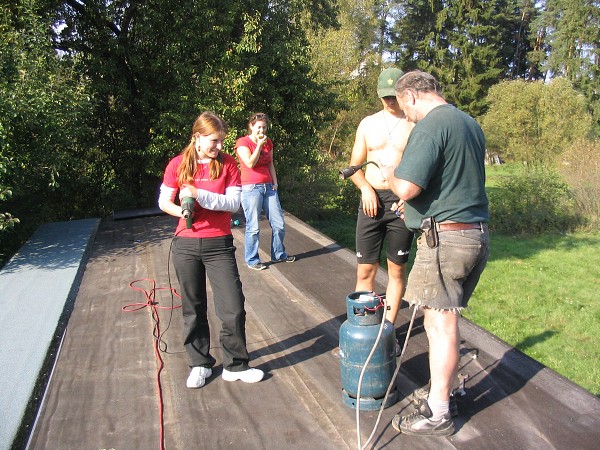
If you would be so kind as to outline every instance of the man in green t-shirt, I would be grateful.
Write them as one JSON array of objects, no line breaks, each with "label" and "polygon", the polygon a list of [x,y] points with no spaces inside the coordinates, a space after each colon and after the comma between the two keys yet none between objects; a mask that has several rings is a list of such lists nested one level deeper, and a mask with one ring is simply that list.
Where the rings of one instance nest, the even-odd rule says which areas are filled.
[{"label": "man in green t-shirt", "polygon": [[405,416],[396,415],[392,422],[393,427],[404,434],[423,435],[451,435],[455,429],[449,405],[458,370],[460,337],[458,321],[462,308],[466,307],[489,257],[488,202],[485,190],[485,140],[482,130],[474,119],[446,102],[442,95],[439,84],[433,76],[420,71],[411,71],[400,78],[396,85],[396,97],[408,120],[416,124],[408,140],[402,160],[396,168],[380,164],[382,176],[388,180],[391,190],[405,201],[405,220],[408,228],[419,234],[416,257],[410,273],[404,300],[424,310],[424,323],[429,343],[430,391],[419,399],[415,412]]}]

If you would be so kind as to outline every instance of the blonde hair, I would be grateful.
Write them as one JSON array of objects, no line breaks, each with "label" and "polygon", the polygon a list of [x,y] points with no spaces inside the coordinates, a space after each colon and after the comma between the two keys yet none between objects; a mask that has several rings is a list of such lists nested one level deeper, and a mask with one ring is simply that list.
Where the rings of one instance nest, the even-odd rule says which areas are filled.
[{"label": "blonde hair", "polygon": [[[226,123],[217,115],[209,111],[205,111],[198,116],[193,125],[190,143],[183,149],[182,153],[183,157],[177,171],[179,185],[188,184],[192,184],[197,168],[197,156],[195,144],[195,137],[198,132],[201,135],[219,134],[222,138],[227,134],[228,128]],[[210,179],[215,181],[220,175],[223,168],[223,158],[220,151],[218,156],[210,161],[209,168]]]}]

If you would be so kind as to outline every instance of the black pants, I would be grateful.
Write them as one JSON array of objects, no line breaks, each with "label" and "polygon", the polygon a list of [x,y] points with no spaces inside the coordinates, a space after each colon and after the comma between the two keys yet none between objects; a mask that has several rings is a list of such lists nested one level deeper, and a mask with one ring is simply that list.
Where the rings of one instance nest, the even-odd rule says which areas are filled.
[{"label": "black pants", "polygon": [[222,322],[220,337],[223,355],[223,368],[232,371],[247,370],[249,357],[246,347],[244,297],[235,256],[236,248],[233,244],[233,235],[213,238],[187,238],[175,237],[173,242],[172,259],[181,290],[184,325],[184,346],[188,354],[190,366],[212,367],[216,361],[210,353],[210,330],[207,315],[207,276],[211,285],[216,315]]}]

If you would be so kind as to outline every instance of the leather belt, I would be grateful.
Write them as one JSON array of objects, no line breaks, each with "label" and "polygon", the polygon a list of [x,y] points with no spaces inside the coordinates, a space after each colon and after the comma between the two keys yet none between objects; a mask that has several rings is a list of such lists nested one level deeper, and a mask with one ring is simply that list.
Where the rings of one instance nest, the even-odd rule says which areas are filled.
[{"label": "leather belt", "polygon": [[446,222],[444,223],[436,223],[436,227],[438,232],[447,231],[456,231],[474,229],[479,229],[483,231],[487,224],[482,222],[472,223],[447,222]]}]

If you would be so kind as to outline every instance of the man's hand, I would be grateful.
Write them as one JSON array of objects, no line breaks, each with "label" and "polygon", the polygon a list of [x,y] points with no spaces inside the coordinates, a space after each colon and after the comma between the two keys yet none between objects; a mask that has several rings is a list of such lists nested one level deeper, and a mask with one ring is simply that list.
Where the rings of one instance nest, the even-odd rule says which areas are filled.
[{"label": "man's hand", "polygon": [[400,199],[398,202],[394,202],[391,207],[390,210],[392,211],[398,216],[402,219],[404,219],[404,201]]},{"label": "man's hand", "polygon": [[369,217],[373,218],[377,215],[378,207],[378,199],[373,189],[370,185],[365,185],[361,190],[361,197],[363,210],[365,214]]}]

